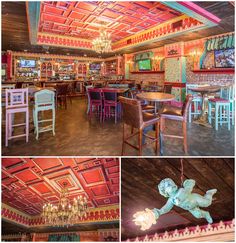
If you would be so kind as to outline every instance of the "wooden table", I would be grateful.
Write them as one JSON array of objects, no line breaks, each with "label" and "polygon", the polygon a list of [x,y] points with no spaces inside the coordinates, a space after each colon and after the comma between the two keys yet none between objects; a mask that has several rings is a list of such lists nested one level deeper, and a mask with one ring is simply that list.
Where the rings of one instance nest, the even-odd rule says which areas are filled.
[{"label": "wooden table", "polygon": [[56,91],[56,89],[52,87],[29,87],[28,90],[29,96],[32,97],[35,95],[33,94],[39,91],[44,90]]},{"label": "wooden table", "polygon": [[111,92],[115,92],[119,94],[122,94],[128,91],[130,89],[128,88],[117,88],[106,87],[102,88],[96,88],[94,89],[103,90],[101,91],[106,90]]},{"label": "wooden table", "polygon": [[175,99],[175,96],[171,94],[164,93],[158,92],[143,92],[138,94],[137,93],[137,97],[142,100],[145,100],[154,102],[155,106],[155,114],[157,114],[157,102],[162,102],[171,101]]},{"label": "wooden table", "polygon": [[206,106],[207,108],[207,102],[204,98],[208,96],[208,94],[214,93],[220,91],[221,87],[222,86],[204,86],[200,87],[196,87],[190,88],[188,89],[194,92],[200,93],[202,97],[202,102],[201,113],[200,118],[193,122],[207,127],[212,127],[208,122]]}]

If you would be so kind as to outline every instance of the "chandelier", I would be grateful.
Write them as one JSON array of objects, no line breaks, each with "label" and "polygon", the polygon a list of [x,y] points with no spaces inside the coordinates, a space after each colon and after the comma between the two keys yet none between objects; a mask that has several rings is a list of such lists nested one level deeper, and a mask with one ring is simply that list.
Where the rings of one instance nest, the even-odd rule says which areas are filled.
[{"label": "chandelier", "polygon": [[64,185],[64,187],[61,192],[59,203],[56,205],[54,205],[50,203],[44,204],[43,209],[42,216],[46,224],[52,225],[55,226],[68,226],[76,224],[78,221],[87,216],[88,207],[87,202],[87,198],[80,196],[77,197],[70,201],[68,198],[68,189],[66,188],[66,184],[62,184]]},{"label": "chandelier", "polygon": [[106,53],[111,51],[111,44],[110,33],[108,33],[104,30],[101,30],[100,32],[100,36],[92,41],[93,49],[95,51],[99,53]]}]

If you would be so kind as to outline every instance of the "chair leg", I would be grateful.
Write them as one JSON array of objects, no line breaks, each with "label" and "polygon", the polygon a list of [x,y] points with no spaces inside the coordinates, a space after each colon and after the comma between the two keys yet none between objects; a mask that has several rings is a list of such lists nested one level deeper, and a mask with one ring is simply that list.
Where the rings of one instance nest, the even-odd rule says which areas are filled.
[{"label": "chair leg", "polygon": [[232,103],[232,125],[234,125],[235,114],[235,110],[233,109],[235,109],[234,100]]},{"label": "chair leg", "polygon": [[39,134],[39,129],[38,124],[39,126],[38,121],[38,111],[36,110],[35,118],[36,128],[36,140],[38,140]]},{"label": "chair leg", "polygon": [[117,123],[117,106],[115,106],[115,123]]},{"label": "chair leg", "polygon": [[164,138],[163,140],[164,135],[165,123],[165,118],[161,117],[160,120],[160,154],[163,155],[163,142]]},{"label": "chair leg", "polygon": [[215,130],[218,130],[218,117],[219,107],[216,102],[215,107]]},{"label": "chair leg", "polygon": [[8,147],[8,143],[9,129],[9,115],[6,111],[6,120],[5,135],[5,146]]},{"label": "chair leg", "polygon": [[143,131],[142,129],[139,129],[139,156],[142,156],[142,137],[143,133],[142,135]]},{"label": "chair leg", "polygon": [[155,150],[157,156],[158,150],[159,141],[158,143],[159,136],[159,124],[160,126],[159,122],[155,124],[155,140],[156,138],[155,145]]},{"label": "chair leg", "polygon": [[208,107],[208,121],[210,125],[212,122],[212,116],[211,118],[212,114],[212,107],[211,102],[209,102]]},{"label": "chair leg", "polygon": [[231,104],[227,105],[227,116],[228,126],[228,130],[230,130],[230,123],[231,123],[230,119],[231,121],[230,116],[230,105]]},{"label": "chair leg", "polygon": [[28,142],[29,138],[29,113],[27,110],[26,115],[26,142]]},{"label": "chair leg", "polygon": [[189,108],[189,123],[191,123],[191,115],[192,103]]},{"label": "chair leg", "polygon": [[55,109],[52,109],[53,122],[52,127],[53,125],[53,136],[55,136]]},{"label": "chair leg", "polygon": [[125,152],[125,123],[123,123],[123,135],[122,148],[122,154],[121,152],[122,156],[123,156]]},{"label": "chair leg", "polygon": [[184,120],[182,124],[183,128],[183,136],[184,150],[184,151],[186,155],[188,151],[187,150],[187,124]]}]

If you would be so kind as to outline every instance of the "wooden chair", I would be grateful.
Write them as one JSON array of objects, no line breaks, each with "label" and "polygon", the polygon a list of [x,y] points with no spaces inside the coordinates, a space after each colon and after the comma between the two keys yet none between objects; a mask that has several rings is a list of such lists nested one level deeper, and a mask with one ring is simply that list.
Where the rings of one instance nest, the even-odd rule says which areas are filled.
[{"label": "wooden chair", "polygon": [[[146,101],[140,100],[142,109],[143,113],[144,112],[154,113],[155,109],[156,108],[152,105],[149,105]],[[129,91],[130,93],[131,98],[133,99],[137,99],[137,94],[141,93],[141,90],[134,89],[136,90],[131,90]]]},{"label": "wooden chair", "polygon": [[164,84],[163,91],[165,93],[171,94],[172,90],[172,85],[170,84]]},{"label": "wooden chair", "polygon": [[68,88],[68,84],[64,83],[60,84],[57,84],[56,87],[56,102],[57,108],[59,103],[60,103],[60,105],[66,109],[67,109],[67,102]]},{"label": "wooden chair", "polygon": [[[37,141],[40,133],[50,131],[52,131],[54,137],[55,133],[55,93],[54,91],[46,90],[47,89],[36,92],[34,95],[35,103],[33,111],[34,124],[36,136]],[[52,110],[52,119],[45,119],[39,120],[39,115],[38,117],[39,112],[48,110]],[[39,124],[42,124],[48,122],[52,122],[52,124],[48,126],[39,127]]]},{"label": "wooden chair", "polygon": [[113,93],[111,90],[107,89],[103,89],[104,110],[103,111],[103,121],[108,117],[110,118],[112,114],[111,109],[112,108],[114,108],[114,111],[115,123],[117,123],[117,118],[120,117],[121,117],[121,104],[118,98],[117,92],[113,91]]},{"label": "wooden chair", "polygon": [[88,89],[89,101],[90,101],[89,108],[89,116],[91,120],[93,109],[94,108],[96,108],[97,113],[100,117],[100,122],[102,122],[103,114],[103,96],[102,91],[103,90],[94,88],[90,88]]},{"label": "wooden chair", "polygon": [[196,93],[191,91],[191,90],[188,89],[190,88],[194,88],[200,86],[197,84],[190,84],[186,85],[186,95],[191,94],[193,97],[192,101],[189,107],[189,118],[188,120],[190,124],[192,120],[192,116],[196,117],[197,116],[201,114],[202,100],[202,96]]},{"label": "wooden chair", "polygon": [[[122,155],[124,155],[125,151],[125,145],[127,144],[133,148],[139,151],[139,155],[141,156],[142,154],[142,150],[144,145],[148,145],[147,143],[143,145],[143,136],[144,136],[152,140],[152,142],[155,142],[155,151],[157,155],[159,140],[159,117],[154,115],[154,114],[142,112],[141,103],[139,100],[131,99],[123,97],[120,97],[119,100],[121,101],[123,114],[123,134],[122,151]],[[148,127],[154,125],[155,127],[155,137],[150,136],[144,134],[144,129]],[[138,135],[138,147],[132,144],[127,140],[137,135]],[[131,127],[131,133],[130,135],[126,137],[125,130],[125,126],[127,125]],[[134,129],[137,129],[137,132],[134,132]]]},{"label": "wooden chair", "polygon": [[85,87],[87,98],[87,103],[88,101],[87,106],[87,112],[85,113],[89,114],[90,106],[90,100],[88,92],[88,88],[89,89],[93,88],[93,85],[89,85],[85,86]]},{"label": "wooden chair", "polygon": [[[208,120],[210,124],[212,123],[212,119],[215,119],[215,130],[218,130],[218,124],[222,125],[223,123],[227,123],[228,129],[229,130],[230,130],[231,118],[232,120],[232,124],[234,124],[234,86],[230,86],[226,87],[222,87],[220,93],[220,97],[218,98],[210,98],[208,101]],[[213,111],[213,107],[215,112],[215,116],[212,115]],[[232,106],[232,113],[231,110],[231,104]]]},{"label": "wooden chair", "polygon": [[[29,120],[28,99],[28,88],[24,89],[7,89],[5,90],[6,108],[6,121],[5,140],[5,144],[6,148],[8,145],[8,141],[14,138],[22,137],[26,137],[26,142],[28,142],[29,132]],[[17,113],[25,113],[25,122],[16,124],[14,124],[14,115]],[[25,133],[17,135],[13,135],[13,129],[16,127],[22,127],[20,126],[25,126]]]},{"label": "wooden chair", "polygon": [[[186,154],[187,152],[187,114],[193,97],[190,95],[189,94],[186,98],[186,100],[182,108],[174,106],[168,105],[164,105],[161,111],[160,112],[160,126],[161,140],[161,144],[163,144],[163,137],[168,137],[181,138],[183,139],[184,151]],[[165,120],[168,120],[181,121],[182,123],[183,136],[178,136],[174,135],[164,134],[165,126]],[[163,154],[163,151],[161,151],[161,154]]]}]

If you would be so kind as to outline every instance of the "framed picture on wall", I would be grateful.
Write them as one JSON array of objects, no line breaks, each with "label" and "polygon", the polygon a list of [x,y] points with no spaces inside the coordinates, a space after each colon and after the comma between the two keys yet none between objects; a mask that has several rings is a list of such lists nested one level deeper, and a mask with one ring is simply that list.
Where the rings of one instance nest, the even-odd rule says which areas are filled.
[{"label": "framed picture on wall", "polygon": [[227,49],[223,50],[215,50],[214,55],[215,63],[215,67],[218,68],[231,68],[235,67],[235,50],[233,49]]}]

